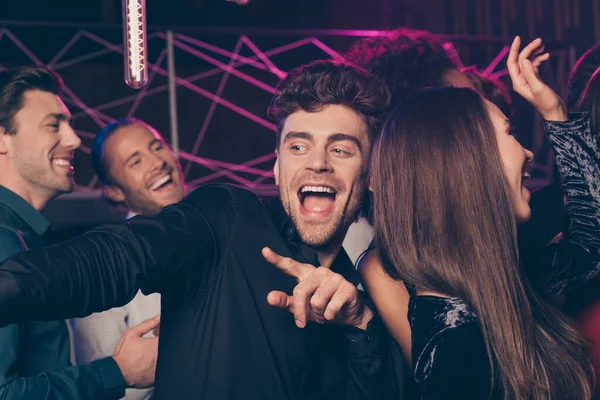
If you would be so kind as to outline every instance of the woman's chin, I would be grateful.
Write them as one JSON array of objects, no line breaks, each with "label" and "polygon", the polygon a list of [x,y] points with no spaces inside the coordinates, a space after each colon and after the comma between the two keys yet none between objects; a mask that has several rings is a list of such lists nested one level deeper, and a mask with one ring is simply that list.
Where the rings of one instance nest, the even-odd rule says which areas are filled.
[{"label": "woman's chin", "polygon": [[515,217],[517,224],[521,224],[525,223],[529,221],[531,217],[531,210],[529,206],[530,205],[522,206],[520,210],[516,210],[515,215]]}]

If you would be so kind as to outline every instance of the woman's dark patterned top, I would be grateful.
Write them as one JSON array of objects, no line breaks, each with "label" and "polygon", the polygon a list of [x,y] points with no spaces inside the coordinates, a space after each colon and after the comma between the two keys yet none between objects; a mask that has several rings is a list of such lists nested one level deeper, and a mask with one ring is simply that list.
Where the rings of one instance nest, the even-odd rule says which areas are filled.
[{"label": "woman's dark patterned top", "polygon": [[[460,299],[431,296],[418,296],[411,294],[408,316],[412,332],[412,357],[413,371],[418,393],[420,399],[456,399],[464,400],[487,399],[491,390],[490,364],[477,317],[468,305]],[[496,384],[492,398],[502,398],[500,389]]]},{"label": "woman's dark patterned top", "polygon": [[567,198],[566,208],[569,219],[569,231],[565,232],[566,236],[560,243],[551,245],[541,266],[553,272],[545,286],[551,293],[560,294],[566,290],[575,288],[600,274],[600,157],[596,137],[591,131],[589,119],[586,114],[572,114],[570,120],[564,123],[544,122],[544,126],[553,148],[555,159],[562,181],[562,186]]},{"label": "woman's dark patterned top", "polygon": [[[430,296],[417,296],[412,286],[406,285],[411,294],[408,316],[412,332],[412,359],[414,375],[420,399],[502,399],[502,392],[498,379],[494,379],[493,388],[490,373],[490,364],[477,317],[470,307],[461,299]],[[547,285],[555,294],[582,283],[599,273],[600,267],[600,157],[597,149],[595,136],[591,134],[589,120],[585,114],[572,115],[568,122],[545,122],[544,126],[552,145],[567,199],[567,211],[570,218],[570,233],[561,243],[549,248],[545,260],[546,268],[554,268]]]}]

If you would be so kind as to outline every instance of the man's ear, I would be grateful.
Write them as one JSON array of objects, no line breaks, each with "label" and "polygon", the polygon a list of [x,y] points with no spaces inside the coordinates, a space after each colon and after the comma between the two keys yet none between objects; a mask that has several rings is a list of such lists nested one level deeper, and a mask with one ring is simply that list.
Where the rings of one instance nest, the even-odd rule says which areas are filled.
[{"label": "man's ear", "polygon": [[367,172],[367,176],[366,177],[368,190],[370,193],[371,196],[373,193],[373,189],[372,178],[370,172]]},{"label": "man's ear", "polygon": [[278,150],[275,150],[276,158],[276,160],[273,169],[274,176],[276,185],[279,185],[279,155]]},{"label": "man's ear", "polygon": [[8,136],[4,127],[0,127],[0,154],[5,154],[8,152],[8,148],[5,142],[6,137]]},{"label": "man's ear", "polygon": [[125,202],[126,197],[121,189],[113,185],[105,185],[102,187],[103,193],[109,200],[119,203]]}]

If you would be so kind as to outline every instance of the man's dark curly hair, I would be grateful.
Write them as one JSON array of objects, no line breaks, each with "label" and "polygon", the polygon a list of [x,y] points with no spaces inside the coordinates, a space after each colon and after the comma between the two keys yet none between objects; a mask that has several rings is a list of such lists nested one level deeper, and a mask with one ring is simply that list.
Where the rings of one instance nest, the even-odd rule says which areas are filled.
[{"label": "man's dark curly hair", "polygon": [[346,62],[330,60],[324,61],[315,61],[294,69],[278,84],[275,96],[268,110],[268,114],[275,122],[277,127],[276,138],[276,148],[280,147],[281,133],[286,118],[300,109],[309,112],[315,112],[327,105],[343,105],[353,110],[365,119],[371,144],[373,144],[379,132],[383,116],[387,109],[390,99],[390,94],[385,84],[363,69]]},{"label": "man's dark curly hair", "polygon": [[415,90],[430,87],[439,87],[446,86],[444,79],[444,72],[459,68],[454,62],[444,47],[446,42],[440,37],[430,32],[405,28],[400,28],[377,36],[362,39],[355,43],[350,51],[345,57],[350,61],[364,68],[384,81],[388,86],[392,94],[392,101],[396,103],[409,95]]}]

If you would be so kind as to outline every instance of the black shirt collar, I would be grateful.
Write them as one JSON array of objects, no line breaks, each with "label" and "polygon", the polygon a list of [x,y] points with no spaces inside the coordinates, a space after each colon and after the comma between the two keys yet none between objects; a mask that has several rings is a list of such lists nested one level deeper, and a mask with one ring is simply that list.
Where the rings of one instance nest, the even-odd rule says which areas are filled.
[{"label": "black shirt collar", "polygon": [[0,202],[10,209],[28,224],[38,235],[43,236],[50,226],[49,221],[30,204],[17,194],[10,190],[0,185]]},{"label": "black shirt collar", "polygon": [[298,239],[296,236],[296,228],[288,214],[285,210],[281,201],[279,197],[276,197],[267,202],[266,206],[268,211],[271,216],[273,222],[281,235],[289,240]]},{"label": "black shirt collar", "polygon": [[360,277],[354,265],[343,247],[342,246],[339,252],[333,262],[331,266],[331,270],[343,276],[347,280],[351,283],[357,287],[360,282]]}]

